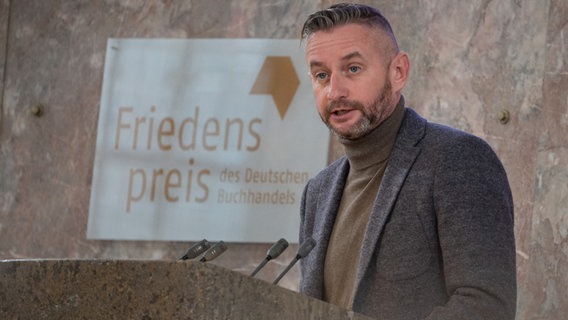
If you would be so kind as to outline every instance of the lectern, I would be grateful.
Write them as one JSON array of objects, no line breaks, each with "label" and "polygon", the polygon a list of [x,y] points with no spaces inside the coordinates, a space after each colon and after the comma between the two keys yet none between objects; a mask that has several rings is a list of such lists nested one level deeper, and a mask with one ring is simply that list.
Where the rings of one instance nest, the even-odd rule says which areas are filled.
[{"label": "lectern", "polygon": [[249,276],[211,264],[191,261],[118,260],[0,260],[0,319],[245,319],[249,320],[262,319],[313,319],[338,320],[351,319],[360,320],[371,319],[366,317]]}]

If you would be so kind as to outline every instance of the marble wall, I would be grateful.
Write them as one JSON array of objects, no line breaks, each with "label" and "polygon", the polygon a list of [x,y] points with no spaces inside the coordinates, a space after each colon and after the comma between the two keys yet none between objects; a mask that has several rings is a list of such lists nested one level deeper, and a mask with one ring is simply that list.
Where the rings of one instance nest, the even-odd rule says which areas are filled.
[{"label": "marble wall", "polygon": [[[205,1],[131,0],[80,1],[74,0],[0,0],[0,259],[37,258],[177,259],[190,243],[94,241],[85,238],[106,42],[108,38],[297,38],[300,27],[308,13],[329,5],[331,1],[295,1],[211,0]],[[408,103],[430,120],[450,125],[480,135],[493,146],[503,161],[509,176],[515,198],[519,294],[518,319],[562,319],[568,312],[568,177],[568,3],[564,0],[422,0],[380,1],[363,1],[378,6],[391,20],[401,46],[411,56],[412,72],[405,93]],[[248,274],[262,260],[270,244],[235,244],[214,263]],[[271,280],[295,253],[290,248],[286,254],[268,267],[260,277]],[[296,290],[299,271],[296,267],[281,281],[282,286]],[[330,150],[330,159],[341,155],[341,147],[334,140]],[[503,121],[503,115],[509,113],[509,121]]]}]

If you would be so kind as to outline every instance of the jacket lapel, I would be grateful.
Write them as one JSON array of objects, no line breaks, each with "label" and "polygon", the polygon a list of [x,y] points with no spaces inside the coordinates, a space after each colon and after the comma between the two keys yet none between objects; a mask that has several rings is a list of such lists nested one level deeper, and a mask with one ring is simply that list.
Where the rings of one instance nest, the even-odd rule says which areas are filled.
[{"label": "jacket lapel", "polygon": [[365,273],[369,266],[370,261],[386,222],[392,210],[394,203],[407,175],[420,152],[421,148],[416,146],[417,142],[424,136],[426,121],[410,109],[406,109],[406,113],[399,134],[388,163],[374,204],[366,231],[361,249],[359,266],[357,272],[355,292],[357,292]]}]

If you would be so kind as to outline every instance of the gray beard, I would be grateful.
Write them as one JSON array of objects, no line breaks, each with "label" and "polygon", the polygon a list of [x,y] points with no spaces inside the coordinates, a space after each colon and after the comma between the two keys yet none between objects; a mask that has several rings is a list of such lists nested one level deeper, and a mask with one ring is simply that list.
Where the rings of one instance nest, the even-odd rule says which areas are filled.
[{"label": "gray beard", "polygon": [[[330,130],[332,132],[341,139],[351,140],[355,140],[367,135],[380,124],[384,120],[381,110],[384,110],[390,107],[391,103],[391,95],[392,87],[389,80],[387,81],[377,97],[371,104],[370,112],[368,112],[361,102],[350,100],[344,100],[332,101],[328,106],[326,110],[326,118],[322,118],[322,120]],[[350,132],[343,134],[339,132],[330,124],[329,119],[332,110],[338,106],[346,106],[360,111],[363,115],[359,121],[351,128]]]}]

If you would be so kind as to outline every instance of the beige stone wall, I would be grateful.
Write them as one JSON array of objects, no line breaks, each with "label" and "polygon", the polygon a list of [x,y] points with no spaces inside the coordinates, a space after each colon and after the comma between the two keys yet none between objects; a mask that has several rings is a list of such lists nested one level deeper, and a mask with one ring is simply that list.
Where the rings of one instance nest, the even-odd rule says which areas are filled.
[{"label": "beige stone wall", "polygon": [[[92,241],[85,238],[106,43],[108,38],[297,38],[300,26],[308,13],[328,5],[330,1],[309,1],[196,0],[192,1],[134,0],[78,1],[74,0],[0,0],[0,259],[35,258],[66,258],[177,259],[190,243]],[[391,20],[402,49],[408,52],[412,60],[411,77],[405,92],[408,103],[430,120],[450,125],[480,135],[493,146],[503,161],[509,176],[515,198],[519,294],[518,319],[563,319],[568,312],[568,139],[566,134],[568,126],[568,2],[564,0],[405,0],[401,1],[364,1],[380,8]],[[214,263],[248,274],[263,257],[270,244],[230,244],[230,250]],[[293,247],[259,277],[272,280],[295,253]],[[280,284],[291,289],[297,288],[298,268],[294,269]],[[333,142],[330,159],[341,155],[341,147]],[[510,121],[503,125],[499,117],[506,110],[510,115]],[[43,114],[39,117],[32,112],[37,105],[43,105]]]}]

